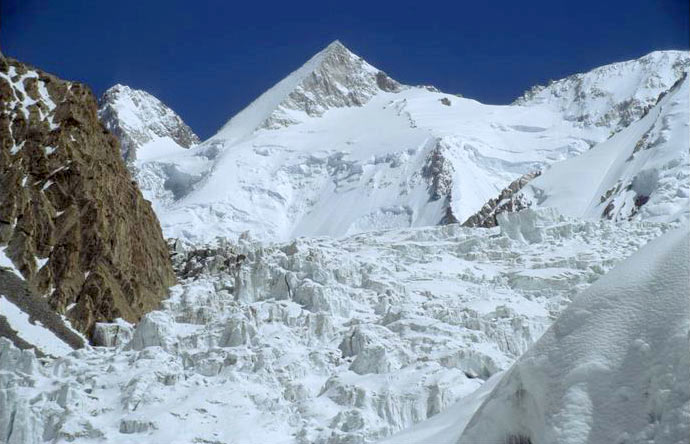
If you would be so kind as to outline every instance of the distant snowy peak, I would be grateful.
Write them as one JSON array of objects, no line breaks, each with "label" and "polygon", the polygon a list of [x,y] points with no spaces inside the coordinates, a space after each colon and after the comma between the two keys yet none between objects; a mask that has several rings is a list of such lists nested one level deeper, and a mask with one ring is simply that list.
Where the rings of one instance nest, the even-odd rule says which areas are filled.
[{"label": "distant snowy peak", "polygon": [[183,120],[172,110],[155,97],[145,91],[133,89],[127,86],[117,84],[106,91],[99,101],[99,117],[109,131],[115,134],[120,139],[123,158],[129,163],[133,162],[136,158],[136,152],[141,146],[159,138],[168,137],[182,147],[188,148],[200,142],[199,138]]},{"label": "distant snowy peak", "polygon": [[387,75],[347,49],[343,44],[336,40],[314,56],[301,67],[276,84],[229,121],[219,132],[217,136],[226,140],[236,140],[248,135],[258,129],[277,129],[301,122],[306,117],[320,117],[329,109],[356,106],[362,106],[380,91],[398,92],[403,86]]},{"label": "distant snowy peak", "polygon": [[648,109],[655,104],[660,93],[669,89],[690,66],[690,53],[686,51],[656,51],[638,59],[606,65],[585,73],[576,74],[551,83],[547,86],[535,86],[514,102],[518,105],[530,105],[545,104],[550,105],[562,114],[566,120],[576,122],[582,126],[610,127],[614,132],[622,129],[643,116]]}]

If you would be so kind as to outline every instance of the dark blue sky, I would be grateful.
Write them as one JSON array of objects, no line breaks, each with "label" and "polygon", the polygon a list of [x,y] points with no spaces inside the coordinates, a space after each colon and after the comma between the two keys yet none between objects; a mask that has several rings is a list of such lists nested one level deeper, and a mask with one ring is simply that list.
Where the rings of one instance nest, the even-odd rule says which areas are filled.
[{"label": "dark blue sky", "polygon": [[211,135],[236,112],[331,41],[338,39],[360,56],[401,82],[412,84],[432,84],[447,92],[455,92],[489,103],[508,103],[529,86],[608,63],[638,57],[657,49],[689,49],[688,0],[466,1],[348,1],[344,2],[282,1],[83,0],[1,0],[0,42],[4,53],[68,79],[84,81],[98,94],[117,82],[150,91],[178,112],[203,139]]}]

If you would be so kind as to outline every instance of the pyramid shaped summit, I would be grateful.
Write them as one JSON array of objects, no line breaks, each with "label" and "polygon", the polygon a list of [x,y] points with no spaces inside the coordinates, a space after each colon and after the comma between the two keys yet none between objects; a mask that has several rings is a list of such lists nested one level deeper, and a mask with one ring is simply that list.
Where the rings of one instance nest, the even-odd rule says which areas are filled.
[{"label": "pyramid shaped summit", "polygon": [[398,92],[404,87],[383,72],[349,50],[339,40],[335,40],[311,58],[301,67],[276,84],[230,120],[219,132],[216,136],[228,140],[237,140],[259,129],[276,129],[302,122],[305,118],[322,116],[328,109],[357,106],[361,106],[369,101],[372,97],[380,92]]}]

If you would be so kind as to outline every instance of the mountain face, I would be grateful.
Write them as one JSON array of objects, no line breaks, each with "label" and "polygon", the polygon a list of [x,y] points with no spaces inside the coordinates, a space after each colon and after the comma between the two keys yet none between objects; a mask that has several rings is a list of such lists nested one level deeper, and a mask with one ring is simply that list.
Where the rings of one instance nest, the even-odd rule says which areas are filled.
[{"label": "mountain face", "polygon": [[167,138],[181,147],[188,148],[199,143],[199,139],[177,114],[159,100],[145,91],[133,89],[119,84],[108,89],[102,96],[99,101],[98,115],[105,127],[119,139],[122,156],[127,163],[131,164],[136,160],[138,149],[144,145],[158,139]]},{"label": "mountain face", "polygon": [[205,243],[218,236],[236,238],[246,230],[260,240],[285,240],[300,236],[341,236],[376,229],[413,227],[468,220],[520,177],[532,177],[556,163],[583,154],[621,129],[621,125],[651,109],[661,93],[669,89],[689,62],[688,53],[677,51],[654,53],[639,60],[610,65],[531,92],[511,106],[490,106],[428,88],[400,85],[335,41],[235,116],[213,137],[187,151],[155,142],[140,149],[150,152],[137,162],[136,178],[146,197],[152,201],[167,236]]},{"label": "mountain face", "polygon": [[688,79],[686,74],[670,89],[659,97],[658,102],[640,119],[583,155],[554,165],[542,175],[529,183],[523,190],[523,196],[535,205],[556,208],[562,213],[577,217],[623,220],[637,219],[665,221],[688,217],[690,213],[690,140],[689,131],[690,111]]},{"label": "mountain face", "polygon": [[149,203],[144,200],[120,158],[117,140],[103,128],[98,119],[96,101],[86,86],[62,80],[9,58],[1,58],[0,64],[0,262],[26,282],[28,288],[38,295],[45,295],[51,307],[68,318],[79,331],[89,333],[96,322],[122,317],[134,322],[143,314],[155,308],[175,280],[159,225]]},{"label": "mountain face", "polygon": [[574,217],[594,219],[672,221],[690,217],[690,143],[688,127],[690,110],[687,74],[683,74],[669,89],[661,93],[654,104],[646,107],[645,114],[639,119],[581,155],[552,165],[537,177],[524,176],[514,183],[465,222],[466,226],[496,226],[496,214],[506,211],[514,211],[530,207],[549,207]]},{"label": "mountain face", "polygon": [[297,70],[268,90],[246,108],[234,117],[219,131],[218,136],[228,141],[234,141],[246,136],[259,129],[279,129],[302,122],[310,117],[320,117],[330,109],[365,105],[374,95],[381,91],[394,92],[401,89],[401,85],[382,72],[351,52],[338,41],[334,41]]}]

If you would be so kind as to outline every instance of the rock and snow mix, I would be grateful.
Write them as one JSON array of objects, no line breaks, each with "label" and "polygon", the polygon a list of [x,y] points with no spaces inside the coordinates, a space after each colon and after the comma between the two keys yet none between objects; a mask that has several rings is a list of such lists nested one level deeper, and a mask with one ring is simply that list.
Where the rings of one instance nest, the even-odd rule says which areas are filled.
[{"label": "rock and snow mix", "polygon": [[79,350],[59,359],[40,361],[3,343],[0,358],[2,386],[0,433],[13,443],[49,440],[87,442],[321,442],[325,443],[372,442],[434,415],[481,387],[485,379],[509,367],[536,340],[577,293],[668,226],[651,223],[582,222],[564,218],[549,210],[500,215],[501,228],[478,230],[455,225],[361,234],[342,239],[300,239],[285,244],[262,244],[243,237],[235,246],[220,241],[214,248],[190,249],[182,242],[176,243],[174,261],[182,280],[160,311],[149,313],[133,330],[130,325],[97,326],[105,343],[116,345]]},{"label": "rock and snow mix", "polygon": [[514,102],[518,105],[546,105],[562,115],[564,119],[585,126],[607,127],[615,131],[621,130],[642,117],[656,101],[660,93],[669,89],[690,67],[690,60],[687,51],[656,51],[638,59],[606,65],[583,74],[577,74],[552,82],[547,86],[535,86]]}]

